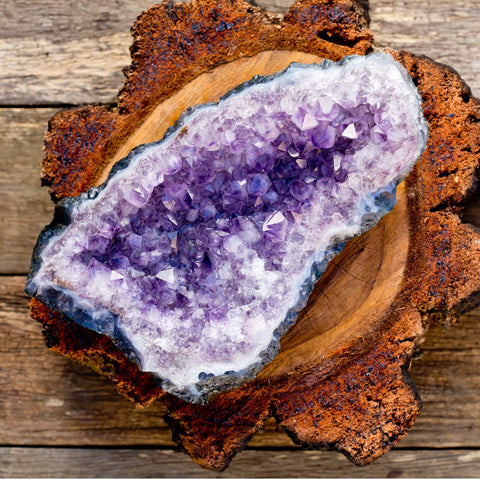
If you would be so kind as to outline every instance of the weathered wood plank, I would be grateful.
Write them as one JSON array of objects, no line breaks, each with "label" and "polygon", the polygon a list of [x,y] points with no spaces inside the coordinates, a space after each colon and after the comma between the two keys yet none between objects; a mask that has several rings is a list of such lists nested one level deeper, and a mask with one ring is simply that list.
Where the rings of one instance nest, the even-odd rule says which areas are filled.
[{"label": "weathered wood plank", "polygon": [[[156,0],[101,0],[72,2],[13,0],[3,0],[0,6],[0,105],[22,105],[77,104],[96,102],[114,102],[118,91],[123,83],[122,67],[130,63],[129,48],[131,41],[129,27],[142,10],[154,4]],[[405,48],[417,53],[422,53],[455,67],[470,85],[475,95],[480,96],[480,62],[475,54],[478,50],[480,15],[480,4],[472,0],[463,2],[416,0],[393,2],[389,0],[371,1],[371,27],[375,33],[377,45]],[[257,0],[257,4],[265,9],[281,13],[286,12],[292,2],[285,0]]]},{"label": "weathered wood plank", "polygon": [[478,447],[480,440],[480,307],[459,318],[457,323],[448,328],[437,325],[430,328],[427,333],[425,342],[421,346],[421,358],[413,363],[411,374],[418,387],[424,403],[424,409],[410,433],[402,443],[403,447],[420,445],[435,448],[439,446],[447,448],[474,445]]},{"label": "weathered wood plank", "polygon": [[57,110],[53,109],[0,109],[0,190],[1,194],[0,207],[0,274],[26,273],[29,269],[31,253],[36,240],[42,228],[51,221],[53,214],[53,205],[50,200],[47,188],[41,188],[40,178],[43,138],[48,119]]},{"label": "weathered wood plank", "polygon": [[[138,409],[116,393],[111,381],[50,352],[44,345],[40,326],[29,317],[27,296],[23,292],[24,276],[0,277],[0,404],[2,419],[2,443],[14,445],[106,445],[121,446],[136,445],[173,446],[170,431],[163,417],[165,410],[158,402],[145,409]],[[424,409],[408,436],[399,444],[403,447],[461,448],[480,447],[480,328],[480,307],[463,317],[448,332],[439,326],[432,326],[422,347],[424,356],[415,362],[411,371],[424,402]],[[256,435],[251,446],[292,447],[292,442],[273,421],[269,421],[264,432]]]},{"label": "weathered wood plank", "polygon": [[370,2],[370,12],[371,22],[370,27],[375,33],[376,45],[381,46],[389,46],[396,49],[405,49],[417,54],[423,54],[431,57],[437,61],[451,66],[457,70],[465,81],[469,84],[475,96],[480,96],[480,63],[478,59],[480,34],[478,26],[480,25],[480,3],[475,0],[468,0],[460,2],[452,2],[448,0],[439,0],[434,2],[427,0],[408,0],[400,2],[394,2],[390,0],[375,0]]},{"label": "weathered wood plank", "polygon": [[331,452],[260,450],[246,450],[237,455],[228,469],[222,473],[204,470],[192,462],[181,452],[170,450],[142,449],[15,448],[3,447],[0,451],[0,477],[49,478],[61,477],[140,478],[251,478],[278,477],[287,478],[411,478],[434,477],[438,478],[461,477],[477,477],[480,466],[480,450],[422,450],[410,451],[394,450],[372,464],[362,468],[356,467],[340,454]]},{"label": "weathered wood plank", "polygon": [[14,105],[77,104],[95,102],[115,102],[117,92],[123,83],[122,68],[130,63],[129,47],[131,43],[130,26],[141,12],[156,2],[152,0],[82,0],[74,2],[60,2],[52,0],[33,2],[26,0],[5,0],[0,3],[0,63],[2,67],[0,74],[0,105]]},{"label": "weathered wood plank", "polygon": [[0,402],[2,414],[2,444],[40,444],[55,445],[114,444],[173,445],[168,428],[163,418],[164,411],[159,403],[148,410],[139,409],[116,394],[113,384],[106,379],[94,374],[86,368],[76,365],[46,349],[41,332],[41,325],[29,318],[28,297],[22,292],[25,277],[1,277],[0,282],[0,347],[1,351],[0,374]]}]

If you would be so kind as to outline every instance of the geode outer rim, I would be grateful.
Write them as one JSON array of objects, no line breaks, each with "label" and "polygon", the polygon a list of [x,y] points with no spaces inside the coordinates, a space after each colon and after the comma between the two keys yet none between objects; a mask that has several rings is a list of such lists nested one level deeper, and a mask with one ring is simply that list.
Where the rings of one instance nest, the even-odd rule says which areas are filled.
[{"label": "geode outer rim", "polygon": [[[168,380],[153,372],[142,369],[139,355],[130,341],[117,327],[118,316],[105,309],[107,314],[99,320],[95,320],[89,315],[89,311],[78,306],[75,291],[54,286],[49,287],[46,294],[36,294],[37,286],[35,278],[42,264],[42,254],[52,238],[63,233],[71,223],[71,215],[76,206],[97,198],[117,173],[129,167],[132,160],[145,151],[161,144],[183,128],[185,122],[199,110],[217,105],[225,99],[238,94],[251,86],[270,82],[283,75],[291,69],[320,69],[327,70],[333,67],[343,67],[356,59],[374,56],[388,56],[394,61],[402,77],[415,88],[411,89],[421,106],[422,100],[410,76],[404,66],[393,58],[389,53],[375,52],[365,55],[348,55],[337,62],[327,59],[309,64],[294,62],[282,70],[269,75],[257,75],[235,87],[220,97],[217,102],[208,102],[188,107],[171,126],[166,130],[161,139],[134,147],[128,154],[113,165],[106,179],[101,185],[92,187],[75,197],[64,197],[55,206],[54,219],[41,232],[33,251],[30,272],[26,280],[25,293],[36,298],[53,310],[63,314],[79,325],[97,333],[109,336],[114,343],[129,360],[133,362],[142,370],[153,376],[164,391],[171,393],[189,402],[205,404],[219,393],[230,390],[254,379],[265,365],[274,359],[280,350],[280,339],[296,321],[299,314],[307,304],[309,296],[322,273],[326,270],[329,262],[343,249],[346,239],[341,239],[333,242],[325,251],[321,262],[313,262],[310,273],[300,286],[306,293],[288,312],[272,333],[272,341],[259,355],[261,360],[251,363],[247,368],[218,375],[211,374],[195,383],[180,388]],[[382,217],[391,211],[395,204],[395,200],[382,211],[363,216],[357,233],[347,239],[355,238],[376,225]],[[414,164],[404,173],[368,196],[374,198],[387,190],[395,196],[396,186],[407,177],[413,168]],[[417,159],[421,157],[428,139],[429,125],[420,113],[422,127],[423,148]]]}]

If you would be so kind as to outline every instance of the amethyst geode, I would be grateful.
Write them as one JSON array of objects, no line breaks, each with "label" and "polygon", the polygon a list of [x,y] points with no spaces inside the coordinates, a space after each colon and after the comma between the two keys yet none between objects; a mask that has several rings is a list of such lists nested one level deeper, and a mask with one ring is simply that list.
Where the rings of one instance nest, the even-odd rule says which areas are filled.
[{"label": "amethyst geode", "polygon": [[186,112],[160,142],[138,147],[116,165],[105,185],[60,202],[54,222],[41,233],[35,252],[26,292],[91,330],[108,335],[142,370],[152,372],[166,390],[190,401],[204,402],[213,394],[253,377],[277,353],[280,337],[293,322],[329,259],[342,248],[344,241],[374,225],[394,205],[396,184],[408,173],[426,146],[427,126],[421,111],[421,100],[407,72],[388,55],[379,52],[365,57],[349,57],[337,64],[326,60],[320,65],[293,65],[277,75],[255,78],[231,92],[218,103],[199,106]]}]

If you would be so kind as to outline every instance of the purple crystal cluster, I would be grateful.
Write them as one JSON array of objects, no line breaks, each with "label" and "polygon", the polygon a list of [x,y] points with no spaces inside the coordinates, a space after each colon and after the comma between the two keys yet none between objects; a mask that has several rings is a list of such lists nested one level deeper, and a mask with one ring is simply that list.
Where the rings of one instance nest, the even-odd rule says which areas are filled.
[{"label": "purple crystal cluster", "polygon": [[278,339],[304,305],[312,287],[330,257],[346,239],[362,232],[392,208],[396,183],[407,174],[425,147],[428,129],[421,113],[420,99],[407,73],[387,55],[379,53],[364,57],[349,57],[339,64],[326,61],[319,65],[293,65],[276,76],[254,79],[216,103],[188,110],[162,141],[135,149],[113,172],[106,184],[77,198],[64,201],[58,218],[40,236],[26,290],[86,327],[108,335],[144,370],[157,376],[165,389],[190,401],[204,401],[213,392],[238,383],[243,377],[251,377],[278,351]]}]

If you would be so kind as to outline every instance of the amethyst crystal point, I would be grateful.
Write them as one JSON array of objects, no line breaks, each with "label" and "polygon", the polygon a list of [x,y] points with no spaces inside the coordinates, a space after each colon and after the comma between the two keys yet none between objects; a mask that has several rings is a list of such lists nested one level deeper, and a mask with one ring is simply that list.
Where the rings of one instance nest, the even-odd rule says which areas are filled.
[{"label": "amethyst crystal point", "polygon": [[229,388],[252,376],[277,353],[280,337],[305,303],[313,285],[329,259],[341,249],[342,242],[375,224],[394,204],[395,185],[408,173],[426,145],[427,129],[416,89],[405,71],[387,55],[378,53],[365,57],[349,57],[337,65],[327,60],[320,65],[293,65],[275,76],[254,79],[216,103],[198,107],[186,113],[161,142],[139,147],[120,163],[104,185],[76,198],[61,202],[56,220],[39,237],[26,291],[85,327],[108,335],[144,370],[155,374],[166,390],[194,402],[206,401],[213,392]]}]

